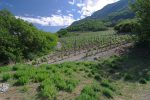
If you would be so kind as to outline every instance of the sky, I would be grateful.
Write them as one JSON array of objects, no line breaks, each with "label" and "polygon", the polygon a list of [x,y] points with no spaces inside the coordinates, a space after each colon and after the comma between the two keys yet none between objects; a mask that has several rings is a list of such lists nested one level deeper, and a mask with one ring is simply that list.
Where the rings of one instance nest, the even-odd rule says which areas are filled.
[{"label": "sky", "polygon": [[58,31],[60,28],[64,28],[70,25],[75,21],[79,20],[91,15],[94,12],[101,9],[108,4],[115,2],[119,0],[0,0],[0,9],[7,9],[13,13],[16,17],[16,18],[20,18],[24,20],[32,23],[38,28],[45,31],[54,32]]}]

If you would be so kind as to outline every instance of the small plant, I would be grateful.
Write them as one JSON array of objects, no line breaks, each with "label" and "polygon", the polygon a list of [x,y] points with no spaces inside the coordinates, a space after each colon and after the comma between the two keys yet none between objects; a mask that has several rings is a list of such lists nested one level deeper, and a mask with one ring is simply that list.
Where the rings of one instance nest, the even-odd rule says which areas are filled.
[{"label": "small plant", "polygon": [[32,65],[37,65],[39,63],[37,62],[39,61],[35,60],[33,62],[32,60]]},{"label": "small plant", "polygon": [[21,77],[26,75],[26,72],[24,71],[17,71],[13,76],[14,78],[19,79]]},{"label": "small plant", "polygon": [[92,77],[92,74],[90,73],[86,76],[91,77]]},{"label": "small plant", "polygon": [[102,80],[101,76],[97,74],[97,76],[96,74],[94,78],[98,81],[101,81]]},{"label": "small plant", "polygon": [[104,88],[109,88],[110,90],[115,91],[115,88],[107,81],[109,80],[104,80],[101,82],[101,86],[106,87]]},{"label": "small plant", "polygon": [[52,82],[52,81],[48,79],[48,80],[43,81],[40,86],[40,95],[43,96],[41,97],[46,99],[53,100],[55,98],[57,91],[56,87],[55,86]]},{"label": "small plant", "polygon": [[104,96],[106,96],[108,98],[113,98],[113,93],[110,89],[106,88],[103,88],[102,92]]},{"label": "small plant", "polygon": [[74,88],[75,88],[78,83],[78,81],[76,80],[70,79],[66,81],[66,85],[67,85],[66,89],[68,92],[72,92]]},{"label": "small plant", "polygon": [[12,70],[15,71],[19,70],[19,66],[18,65],[14,65],[16,66],[13,66]]},{"label": "small plant", "polygon": [[132,75],[126,73],[124,76],[124,80],[127,80],[128,81],[133,79]]},{"label": "small plant", "polygon": [[23,76],[19,78],[17,82],[17,85],[24,85],[28,83],[29,81],[29,77],[27,76]]},{"label": "small plant", "polygon": [[94,85],[96,84],[92,85],[85,86],[81,92],[81,95],[80,96],[75,99],[77,100],[99,100],[99,92],[101,91],[99,85]]},{"label": "small plant", "polygon": [[8,81],[11,77],[11,76],[8,72],[7,74],[3,74],[2,78],[4,82],[5,81]]},{"label": "small plant", "polygon": [[49,60],[45,57],[44,56],[41,60],[41,62],[47,62]]},{"label": "small plant", "polygon": [[140,85],[141,84],[147,84],[147,83],[146,79],[142,78],[139,80]]},{"label": "small plant", "polygon": [[49,75],[46,73],[37,73],[37,75],[36,73],[34,77],[33,75],[33,82],[41,82],[47,79],[48,77],[49,79]]}]

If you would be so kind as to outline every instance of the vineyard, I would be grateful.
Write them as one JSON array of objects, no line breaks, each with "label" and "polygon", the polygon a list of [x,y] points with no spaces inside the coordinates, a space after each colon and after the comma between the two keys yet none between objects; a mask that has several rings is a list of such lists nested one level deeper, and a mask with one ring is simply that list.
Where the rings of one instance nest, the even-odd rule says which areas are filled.
[{"label": "vineyard", "polygon": [[90,33],[86,33],[76,36],[67,37],[63,38],[60,38],[59,43],[59,47],[56,48],[55,52],[54,52],[51,54],[40,59],[36,60],[32,62],[33,64],[34,65],[46,62],[48,63],[52,63],[66,59],[70,57],[75,56],[82,54],[86,55],[84,56],[86,57],[98,54],[98,53],[103,52],[108,50],[119,46],[122,45],[133,42],[133,40],[136,38],[134,37],[136,36],[127,34],[125,35],[119,35],[115,33],[116,32],[112,30],[110,31],[95,32]]}]

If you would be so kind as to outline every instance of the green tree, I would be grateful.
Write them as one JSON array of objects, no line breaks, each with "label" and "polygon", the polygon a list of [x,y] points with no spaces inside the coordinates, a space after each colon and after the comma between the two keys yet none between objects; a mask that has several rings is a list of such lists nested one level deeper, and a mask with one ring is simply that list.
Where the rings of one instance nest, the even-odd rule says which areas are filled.
[{"label": "green tree", "polygon": [[4,62],[4,61],[8,62],[12,61],[14,62],[18,62],[22,60],[23,59],[30,59],[30,60],[36,57],[36,56],[40,56],[48,53],[54,48],[57,43],[57,37],[53,34],[39,30],[34,26],[32,24],[17,18],[7,10],[1,10],[0,13],[0,62]]},{"label": "green tree", "polygon": [[150,47],[150,0],[136,0],[135,4],[133,4],[133,9],[136,13],[136,15],[138,19],[140,24],[139,37],[139,38],[141,42],[149,45]]}]

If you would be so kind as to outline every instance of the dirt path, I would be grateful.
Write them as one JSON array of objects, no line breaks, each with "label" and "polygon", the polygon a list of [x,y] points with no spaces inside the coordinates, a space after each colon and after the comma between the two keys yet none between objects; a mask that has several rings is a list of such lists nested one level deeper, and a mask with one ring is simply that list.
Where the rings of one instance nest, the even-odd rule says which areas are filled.
[{"label": "dirt path", "polygon": [[[86,57],[85,58],[86,53],[82,53],[78,55],[75,56],[75,55],[70,56],[70,57],[63,60],[58,61],[54,62],[49,61],[48,64],[57,64],[65,62],[74,61],[93,61],[97,58],[102,58],[111,56],[116,55],[118,55],[120,51],[121,51],[125,48],[129,47],[133,45],[133,43],[127,43],[129,44],[122,45],[118,47],[113,48],[106,51],[101,52],[97,54]],[[97,52],[95,51],[97,50],[93,51],[93,53]]]}]

